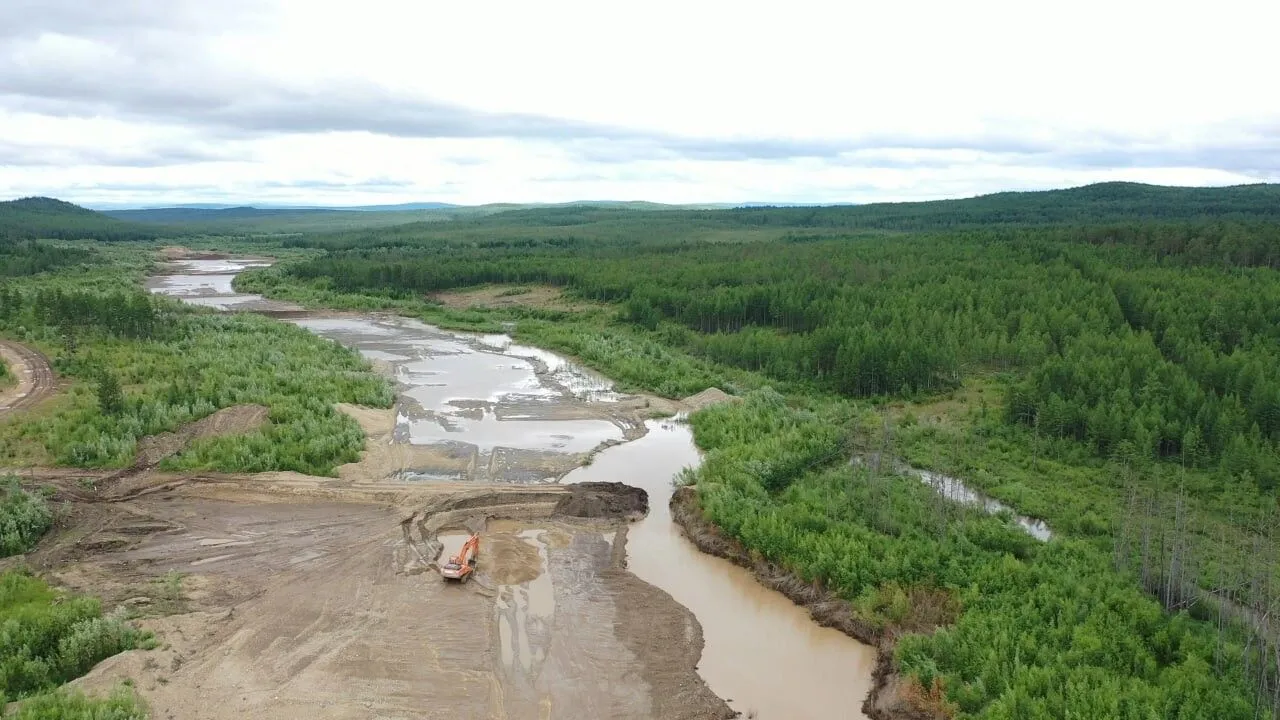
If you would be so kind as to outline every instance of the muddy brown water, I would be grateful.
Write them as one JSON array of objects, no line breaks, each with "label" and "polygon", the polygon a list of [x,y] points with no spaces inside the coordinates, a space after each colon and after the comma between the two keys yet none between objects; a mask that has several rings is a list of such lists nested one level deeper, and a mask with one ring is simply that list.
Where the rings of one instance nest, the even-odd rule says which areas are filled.
[{"label": "muddy brown water", "polygon": [[[704,646],[698,672],[710,688],[736,710],[764,720],[862,718],[861,705],[871,687],[876,651],[834,630],[820,627],[787,598],[758,584],[748,571],[697,550],[672,522],[668,507],[675,474],[701,461],[687,425],[676,421],[649,421],[639,432],[600,409],[620,399],[608,380],[548,351],[515,344],[508,336],[452,333],[408,319],[376,316],[304,317],[298,325],[358,350],[400,384],[395,442],[446,446],[472,458],[471,467],[493,461],[501,452],[580,453],[625,440],[563,478],[562,482],[619,481],[649,492],[650,513],[628,530],[627,569],[692,612],[702,627]],[[496,579],[480,573],[475,583],[494,593],[494,625],[506,692],[540,698],[538,705],[592,709],[598,717],[646,715],[644,685],[632,674],[609,678],[611,705],[584,703],[608,666],[604,658],[627,655],[613,636],[614,614],[627,611],[594,600],[604,592],[598,576],[613,549],[613,533],[568,533],[555,528],[511,524],[488,527],[480,551],[528,556],[529,574]],[[151,278],[148,288],[192,303],[225,310],[250,307],[262,297],[236,294],[230,285],[236,271],[264,264],[261,260],[182,260],[177,274]],[[456,552],[466,534],[441,534],[444,557]],[[560,611],[583,622],[569,632],[555,623]],[[550,686],[542,677],[561,678]],[[524,481],[555,478],[521,477]]]},{"label": "muddy brown water", "polygon": [[668,502],[673,491],[672,479],[683,467],[696,466],[701,460],[687,425],[672,420],[651,422],[646,436],[601,454],[591,465],[569,473],[564,482],[611,480],[643,488],[649,493],[650,513],[628,531],[627,568],[645,581],[662,589],[695,614],[702,626],[705,644],[698,670],[713,692],[729,701],[734,709],[765,720],[796,719],[862,718],[861,705],[872,685],[871,675],[876,661],[876,651],[833,629],[820,627],[811,620],[808,613],[780,593],[761,586],[750,572],[724,560],[703,553],[681,535],[671,519]]}]

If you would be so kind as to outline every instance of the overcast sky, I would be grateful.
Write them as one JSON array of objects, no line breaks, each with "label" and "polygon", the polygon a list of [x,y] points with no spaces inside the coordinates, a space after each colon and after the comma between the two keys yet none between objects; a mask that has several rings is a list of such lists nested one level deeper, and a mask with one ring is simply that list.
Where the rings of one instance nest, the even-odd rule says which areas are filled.
[{"label": "overcast sky", "polygon": [[1076,0],[1072,2],[795,0],[777,1],[654,0],[638,3],[562,0],[359,0],[0,0],[0,196],[49,195],[87,204],[208,202],[358,204],[434,201],[461,203],[636,199],[670,202],[861,202],[965,196],[1000,190],[1062,187],[1115,179],[1182,185],[1213,185],[1280,180],[1280,55],[1275,51],[1280,1],[1224,0],[1197,4],[1141,0]]}]

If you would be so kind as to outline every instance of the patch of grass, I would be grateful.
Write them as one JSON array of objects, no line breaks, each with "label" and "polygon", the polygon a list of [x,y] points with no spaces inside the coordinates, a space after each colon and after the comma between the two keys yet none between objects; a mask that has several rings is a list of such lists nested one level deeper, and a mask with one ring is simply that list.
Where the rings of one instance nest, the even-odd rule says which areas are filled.
[{"label": "patch of grass", "polygon": [[120,685],[107,698],[92,698],[78,691],[62,690],[34,697],[20,704],[15,711],[3,716],[10,720],[146,720],[148,713],[145,705],[128,685]]},{"label": "patch of grass", "polygon": [[155,604],[151,606],[153,613],[163,615],[178,614],[186,611],[185,575],[175,570],[171,570],[162,576],[153,580],[151,586],[146,592],[154,598]]}]

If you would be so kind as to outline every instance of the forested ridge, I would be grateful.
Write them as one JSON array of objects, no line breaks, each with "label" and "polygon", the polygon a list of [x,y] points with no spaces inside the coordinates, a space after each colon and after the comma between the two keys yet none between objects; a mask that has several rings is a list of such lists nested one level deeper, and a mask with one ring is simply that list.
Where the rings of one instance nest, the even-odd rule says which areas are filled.
[{"label": "forested ridge", "polygon": [[813,208],[744,208],[731,211],[736,221],[746,224],[765,224],[875,228],[912,231],[999,225],[1075,224],[1131,220],[1230,219],[1280,219],[1280,184],[1261,184],[1219,188],[1166,187],[1125,182],[1107,182],[1060,190],[997,193],[968,199]]},{"label": "forested ridge", "polygon": [[160,237],[161,233],[152,228],[125,222],[67,202],[45,197],[30,197],[0,203],[0,241],[13,240],[52,239],[72,240],[89,239],[108,241],[150,240]]},{"label": "forested ridge", "polygon": [[[706,214],[670,210],[630,214],[586,208],[506,213],[481,220],[299,238],[289,244],[326,248],[328,254],[245,277],[245,286],[303,301],[312,296],[354,307],[383,307],[471,327],[511,320],[522,340],[572,353],[625,383],[677,396],[715,383],[749,397],[746,403],[693,416],[698,444],[709,452],[695,479],[703,512],[725,532],[771,561],[850,600],[857,616],[896,639],[895,661],[919,710],[932,718],[1271,718],[1280,704],[1280,628],[1268,619],[1280,612],[1275,503],[1280,474],[1280,254],[1272,186],[1198,190],[1097,185],[1052,195],[1065,203],[1033,217],[1022,194],[929,206],[875,208],[843,227],[859,208],[769,208]],[[1042,545],[1009,521],[952,505],[917,480],[894,475],[892,458],[901,454],[922,465],[971,471],[973,483],[1050,520],[1056,538]],[[534,309],[456,311],[432,307],[434,293],[482,284],[551,285],[607,311],[550,314]],[[961,410],[923,423],[914,413],[955,405]],[[852,451],[878,460],[854,469],[844,461]]]},{"label": "forested ridge", "polygon": [[[446,228],[432,223],[407,224],[389,228],[319,233],[290,240],[293,245],[333,249],[378,246],[430,246],[443,242],[493,247],[505,245],[612,241],[634,243],[670,242],[674,240],[736,242],[746,239],[789,237],[793,239],[819,238],[852,231],[905,232],[972,230],[1002,227],[1060,227],[1074,230],[1088,224],[1098,241],[1110,241],[1109,236],[1128,236],[1127,242],[1152,242],[1176,247],[1193,242],[1202,235],[1220,236],[1219,222],[1251,228],[1225,239],[1229,247],[1238,241],[1260,244],[1255,231],[1265,224],[1274,240],[1273,223],[1280,221],[1280,185],[1265,184],[1220,188],[1179,188],[1127,183],[1102,183],[1070,189],[1003,193],[956,200],[836,206],[776,207],[746,207],[724,210],[697,210],[669,207],[645,212],[626,207],[579,204],[540,208],[519,208],[493,214],[456,214]],[[1273,267],[1279,260],[1272,245],[1268,256]]]}]

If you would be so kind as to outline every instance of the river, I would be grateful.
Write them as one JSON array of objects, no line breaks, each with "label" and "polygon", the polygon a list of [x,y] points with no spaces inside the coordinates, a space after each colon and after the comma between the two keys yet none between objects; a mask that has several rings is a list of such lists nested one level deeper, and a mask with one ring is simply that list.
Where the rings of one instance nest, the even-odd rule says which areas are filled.
[{"label": "river", "polygon": [[[701,461],[687,424],[672,420],[650,420],[637,427],[634,410],[605,378],[545,350],[518,345],[505,336],[449,332],[404,318],[346,314],[293,319],[300,326],[358,350],[399,384],[395,441],[434,451],[415,456],[421,466],[388,481],[421,481],[436,478],[502,482],[619,481],[648,491],[651,511],[629,529],[627,548],[627,569],[693,612],[702,627],[705,643],[698,671],[711,690],[737,710],[764,720],[862,718],[861,704],[871,687],[876,651],[835,630],[820,627],[786,597],[759,584],[748,571],[697,550],[672,522],[668,506],[676,473]],[[154,276],[147,284],[152,291],[221,310],[254,310],[267,300],[233,292],[230,280],[242,269],[266,263],[261,259],[199,259],[179,261],[168,275]],[[589,465],[582,465],[591,450],[598,450]]]}]

